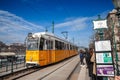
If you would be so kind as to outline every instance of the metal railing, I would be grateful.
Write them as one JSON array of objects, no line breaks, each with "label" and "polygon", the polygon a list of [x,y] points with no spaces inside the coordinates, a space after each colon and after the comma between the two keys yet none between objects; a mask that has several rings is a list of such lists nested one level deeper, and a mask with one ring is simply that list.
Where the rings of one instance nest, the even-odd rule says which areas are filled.
[{"label": "metal railing", "polygon": [[16,69],[20,68],[25,67],[25,57],[20,57],[22,58],[18,58],[14,60],[14,59],[9,60],[7,59],[0,59],[0,73],[11,71],[11,73]]}]

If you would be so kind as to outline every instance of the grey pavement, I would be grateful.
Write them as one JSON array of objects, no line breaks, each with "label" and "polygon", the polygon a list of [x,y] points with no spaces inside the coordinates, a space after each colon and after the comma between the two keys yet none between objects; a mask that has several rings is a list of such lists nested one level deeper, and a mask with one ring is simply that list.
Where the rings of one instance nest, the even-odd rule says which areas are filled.
[{"label": "grey pavement", "polygon": [[87,70],[86,65],[82,66],[81,67],[80,72],[78,78],[78,80],[90,80],[90,78],[88,74],[88,68]]}]

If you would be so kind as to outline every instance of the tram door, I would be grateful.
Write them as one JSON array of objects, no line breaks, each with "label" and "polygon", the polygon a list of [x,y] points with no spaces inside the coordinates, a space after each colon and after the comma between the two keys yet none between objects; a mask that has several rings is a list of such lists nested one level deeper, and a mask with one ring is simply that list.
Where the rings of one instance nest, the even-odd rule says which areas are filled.
[{"label": "tram door", "polygon": [[65,58],[68,57],[67,50],[67,44],[65,42],[64,46],[65,50],[64,49],[65,54]]},{"label": "tram door", "polygon": [[47,55],[48,63],[52,63],[52,55],[53,45],[53,41],[51,40],[46,40],[47,50]]}]

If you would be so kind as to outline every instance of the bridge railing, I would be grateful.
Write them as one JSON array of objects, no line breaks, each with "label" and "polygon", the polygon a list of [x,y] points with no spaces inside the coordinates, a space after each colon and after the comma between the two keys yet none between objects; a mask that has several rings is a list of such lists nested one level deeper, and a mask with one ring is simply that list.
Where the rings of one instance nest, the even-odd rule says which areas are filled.
[{"label": "bridge railing", "polygon": [[15,59],[11,57],[12,58],[7,59],[9,58],[1,59],[0,60],[0,73],[4,72],[8,72],[9,71],[13,72],[13,70],[23,67],[25,67],[25,57],[18,57]]}]

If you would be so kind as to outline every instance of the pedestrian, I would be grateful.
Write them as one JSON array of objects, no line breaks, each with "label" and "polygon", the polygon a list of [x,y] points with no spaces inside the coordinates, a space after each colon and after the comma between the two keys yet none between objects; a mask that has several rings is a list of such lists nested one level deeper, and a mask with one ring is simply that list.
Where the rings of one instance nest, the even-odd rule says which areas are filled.
[{"label": "pedestrian", "polygon": [[92,80],[103,80],[103,77],[101,76],[97,76],[96,73],[96,65],[95,54],[93,50],[94,49],[91,49],[92,55],[90,61],[93,62],[93,67],[92,76]]},{"label": "pedestrian", "polygon": [[93,74],[93,61],[92,63],[91,58],[93,54],[93,50],[94,49],[90,48],[88,53],[88,57],[89,56],[87,60],[86,60],[88,64],[88,67],[89,77],[93,78],[94,77]]},{"label": "pedestrian", "polygon": [[91,53],[90,52],[91,56],[91,59],[90,60],[92,64],[91,66],[91,70],[92,70],[91,72],[92,76],[91,74],[92,80],[96,80],[96,69],[95,65],[96,67],[95,58],[95,53],[94,53],[92,48],[90,49]]},{"label": "pedestrian", "polygon": [[81,65],[84,65],[83,58],[84,60],[84,55],[83,50],[80,50],[79,53],[80,57]]},{"label": "pedestrian", "polygon": [[85,48],[85,54],[84,52],[85,56],[85,57],[87,68],[89,68],[90,60],[91,56],[89,50],[88,52],[88,48]]}]

